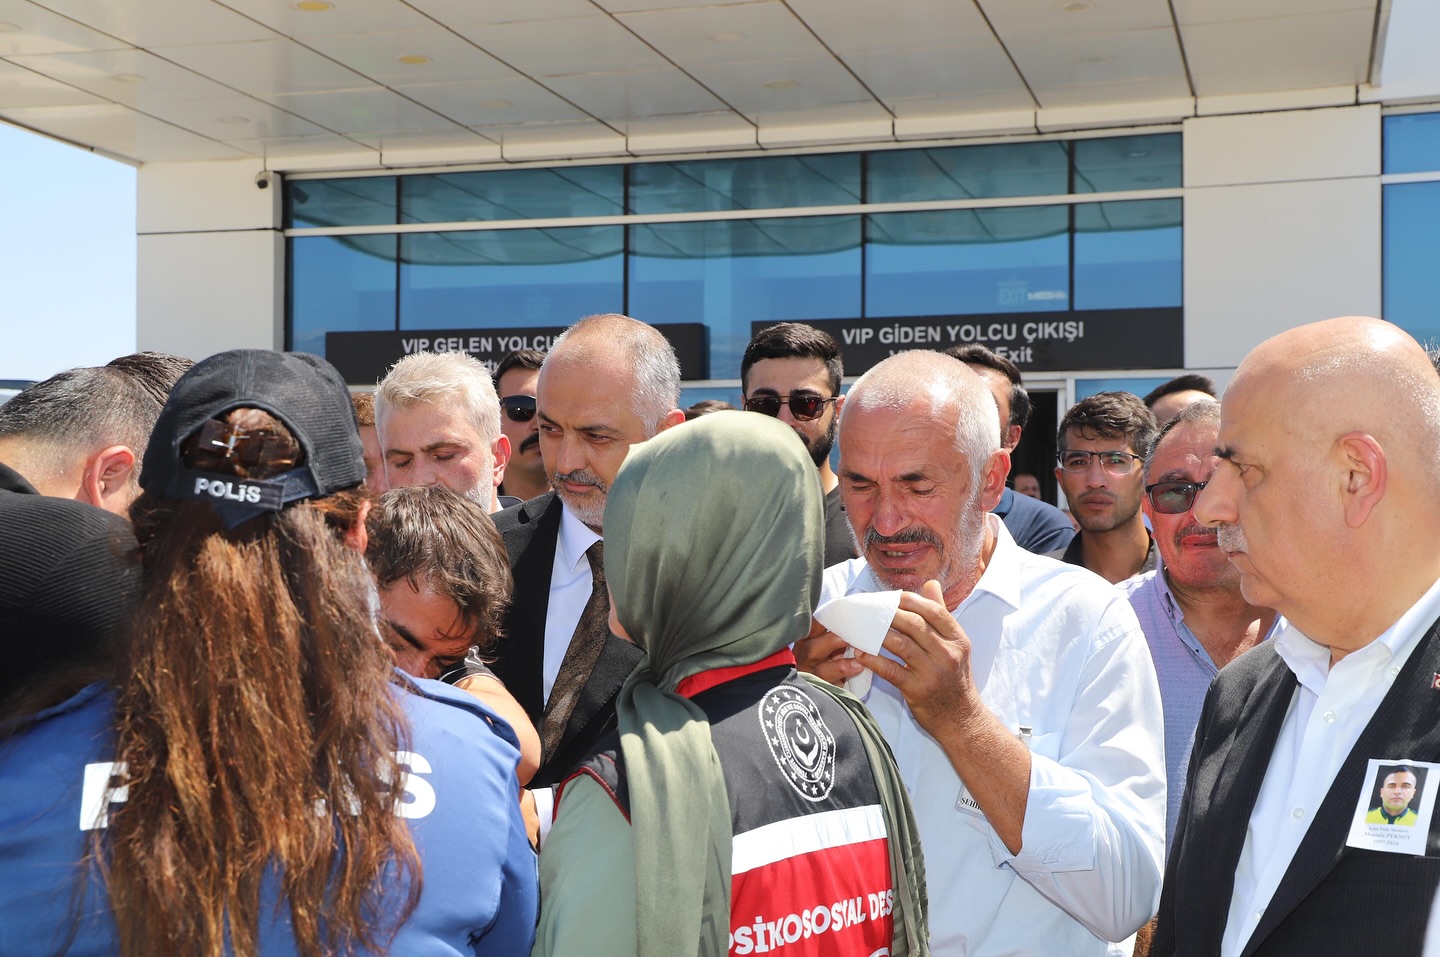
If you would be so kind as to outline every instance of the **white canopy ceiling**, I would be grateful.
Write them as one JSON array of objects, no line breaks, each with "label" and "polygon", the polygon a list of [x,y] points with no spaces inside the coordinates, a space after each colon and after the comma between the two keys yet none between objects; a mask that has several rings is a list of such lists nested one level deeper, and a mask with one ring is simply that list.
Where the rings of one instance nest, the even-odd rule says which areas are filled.
[{"label": "white canopy ceiling", "polygon": [[357,0],[0,0],[0,118],[134,162],[256,158],[277,169],[507,161],[893,140],[1174,120],[1237,96],[1319,90],[1350,95],[1376,77],[1391,0]]}]

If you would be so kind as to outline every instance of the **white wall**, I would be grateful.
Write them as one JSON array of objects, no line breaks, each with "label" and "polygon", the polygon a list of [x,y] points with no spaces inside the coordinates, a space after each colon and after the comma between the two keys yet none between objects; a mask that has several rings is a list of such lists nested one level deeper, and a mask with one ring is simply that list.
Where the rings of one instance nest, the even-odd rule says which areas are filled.
[{"label": "white wall", "polygon": [[284,238],[280,228],[280,191],[278,177],[265,189],[257,189],[256,176],[263,170],[258,160],[232,162],[147,164],[138,171],[138,230],[137,347],[172,352],[198,359],[229,348],[280,348],[283,344]]},{"label": "white wall", "polygon": [[1287,328],[1327,317],[1349,314],[1379,315],[1381,290],[1380,110],[1376,104],[1344,108],[1197,118],[1184,123],[1184,203],[1185,360],[1188,367],[1234,367],[1255,344]]}]

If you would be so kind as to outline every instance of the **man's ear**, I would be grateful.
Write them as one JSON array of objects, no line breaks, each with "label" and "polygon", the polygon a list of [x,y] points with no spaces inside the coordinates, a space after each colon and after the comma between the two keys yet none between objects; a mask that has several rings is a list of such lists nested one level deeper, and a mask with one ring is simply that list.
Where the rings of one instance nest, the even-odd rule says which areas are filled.
[{"label": "man's ear", "polygon": [[679,409],[673,409],[667,412],[658,429],[657,434],[685,421],[685,414],[683,410]]},{"label": "man's ear", "polygon": [[1388,481],[1388,466],[1383,448],[1372,435],[1353,430],[1337,439],[1335,447],[1341,481],[1341,501],[1346,524],[1351,528],[1361,527],[1384,496]]},{"label": "man's ear", "polygon": [[123,445],[115,445],[98,450],[85,459],[82,471],[81,483],[75,497],[79,500],[122,516],[128,515],[129,506],[134,497],[135,474],[137,458],[133,450]]},{"label": "man's ear", "polygon": [[367,521],[372,502],[367,498],[361,501],[358,511],[356,524],[346,532],[344,538],[345,544],[363,556],[368,548],[368,536]]},{"label": "man's ear", "polygon": [[992,510],[998,503],[1005,489],[1005,484],[1011,468],[1010,452],[1006,449],[1001,449],[992,453],[981,476],[982,485],[980,503],[986,512]]},{"label": "man's ear", "polygon": [[512,449],[508,436],[501,434],[494,443],[492,450],[494,465],[493,485],[497,487],[502,483],[505,469],[512,454]]}]

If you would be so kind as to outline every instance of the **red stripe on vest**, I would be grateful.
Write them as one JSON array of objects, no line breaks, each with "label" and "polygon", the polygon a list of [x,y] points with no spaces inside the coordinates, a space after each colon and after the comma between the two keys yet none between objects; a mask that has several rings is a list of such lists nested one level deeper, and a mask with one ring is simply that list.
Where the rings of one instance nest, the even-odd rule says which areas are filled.
[{"label": "red stripe on vest", "polygon": [[703,692],[746,675],[773,668],[787,665],[794,666],[796,661],[791,650],[787,647],[764,659],[750,664],[716,669],[690,676],[680,681],[675,690],[677,694],[687,698],[692,698]]}]

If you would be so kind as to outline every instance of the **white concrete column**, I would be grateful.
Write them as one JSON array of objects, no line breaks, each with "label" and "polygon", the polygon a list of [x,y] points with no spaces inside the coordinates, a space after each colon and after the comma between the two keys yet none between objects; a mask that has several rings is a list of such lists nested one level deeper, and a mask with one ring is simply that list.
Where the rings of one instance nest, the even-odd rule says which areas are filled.
[{"label": "white concrete column", "polygon": [[256,186],[262,167],[258,160],[217,162],[153,163],[140,166],[137,179],[137,347],[165,351],[198,359],[229,348],[283,348],[285,240],[281,228],[280,177],[270,174],[267,189]]}]

